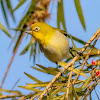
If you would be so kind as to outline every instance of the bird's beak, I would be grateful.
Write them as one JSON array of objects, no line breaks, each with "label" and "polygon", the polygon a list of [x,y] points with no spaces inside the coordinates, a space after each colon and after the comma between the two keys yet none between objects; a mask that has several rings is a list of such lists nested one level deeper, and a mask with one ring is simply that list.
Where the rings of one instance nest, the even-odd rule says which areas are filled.
[{"label": "bird's beak", "polygon": [[26,33],[31,34],[33,32],[31,31],[25,31]]}]

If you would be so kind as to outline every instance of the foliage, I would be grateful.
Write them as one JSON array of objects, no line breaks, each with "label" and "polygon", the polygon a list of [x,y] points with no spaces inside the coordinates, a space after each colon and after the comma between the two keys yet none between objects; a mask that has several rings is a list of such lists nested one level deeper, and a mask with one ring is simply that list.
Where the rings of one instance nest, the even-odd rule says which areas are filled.
[{"label": "foliage", "polygon": [[[0,99],[10,98],[15,99],[23,100],[28,99],[32,100],[36,98],[36,99],[43,100],[65,100],[66,97],[66,100],[73,100],[73,99],[77,100],[81,99],[86,100],[89,96],[91,100],[91,94],[94,89],[95,91],[95,92],[98,98],[99,98],[98,93],[97,95],[95,88],[98,84],[100,80],[100,76],[98,72],[99,72],[100,60],[98,59],[94,66],[94,61],[91,65],[89,59],[91,58],[100,56],[100,52],[97,47],[95,49],[95,45],[99,37],[100,33],[99,34],[100,29],[98,29],[98,30],[91,38],[87,43],[85,41],[81,40],[78,38],[67,33],[68,37],[71,38],[72,44],[73,42],[73,47],[71,47],[71,50],[74,49],[74,51],[71,51],[73,55],[74,56],[66,60],[66,62],[61,62],[60,61],[59,66],[61,70],[59,72],[58,68],[48,67],[48,68],[44,66],[38,64],[37,67],[32,66],[31,68],[50,75],[52,75],[55,77],[51,80],[53,81],[48,81],[44,82],[34,77],[34,75],[31,75],[25,72],[26,76],[27,76],[35,82],[34,84],[28,83],[24,86],[18,86],[21,88],[26,89],[32,91],[32,92],[26,95],[24,95],[19,91],[8,90],[0,88]],[[1,88],[3,84],[14,58],[17,51],[22,41],[25,36],[25,31],[29,29],[31,25],[32,24],[38,21],[40,22],[44,22],[46,18],[50,18],[50,13],[48,12],[50,3],[54,1],[51,0],[31,0],[30,5],[26,13],[21,20],[18,26],[14,29],[16,33],[20,33],[12,38],[12,42],[14,42],[14,38],[16,37],[17,39],[13,51],[13,55],[10,62],[8,66],[8,70],[6,71],[5,76],[3,79],[1,86]],[[7,13],[9,12],[12,17],[13,21],[15,21],[14,12],[22,6],[26,1],[27,0],[20,0],[19,4],[13,9],[12,10],[11,1],[9,0],[0,0],[1,7],[3,12],[6,23],[8,27],[8,30],[10,24],[8,20]],[[58,3],[57,14],[57,25],[60,29],[62,24],[64,30],[67,32],[67,28],[65,24],[64,10],[65,10],[63,6],[63,0],[58,0],[57,3]],[[25,53],[30,52],[30,58],[33,57],[35,61],[35,59],[37,51],[38,44],[33,37],[30,41],[22,51],[21,51],[20,55],[24,55]],[[75,5],[76,9],[79,19],[84,30],[86,31],[86,27],[84,17],[81,6],[80,1],[81,0],[74,0]],[[7,36],[11,37],[10,33],[7,30],[0,22],[0,28]],[[86,45],[82,48],[77,48],[74,42],[75,41],[76,41],[81,44]],[[3,92],[6,92],[12,94],[10,95],[3,95],[2,91]],[[85,80],[81,80],[81,77],[85,78],[83,79]],[[76,51],[80,51],[78,50],[82,51],[76,53]],[[80,53],[84,55],[80,56]],[[40,98],[37,97],[41,96],[40,97]]]}]

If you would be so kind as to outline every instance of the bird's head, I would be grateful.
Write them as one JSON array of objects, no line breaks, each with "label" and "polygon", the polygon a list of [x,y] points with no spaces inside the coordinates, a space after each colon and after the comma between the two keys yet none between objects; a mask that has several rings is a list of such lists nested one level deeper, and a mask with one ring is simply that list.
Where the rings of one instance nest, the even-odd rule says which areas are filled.
[{"label": "bird's head", "polygon": [[46,37],[48,37],[48,41],[50,36],[51,37],[54,33],[55,32],[54,28],[49,25],[46,23],[40,22],[39,22],[32,24],[32,25],[30,29],[30,31],[25,31],[31,35],[41,44],[44,42]]}]

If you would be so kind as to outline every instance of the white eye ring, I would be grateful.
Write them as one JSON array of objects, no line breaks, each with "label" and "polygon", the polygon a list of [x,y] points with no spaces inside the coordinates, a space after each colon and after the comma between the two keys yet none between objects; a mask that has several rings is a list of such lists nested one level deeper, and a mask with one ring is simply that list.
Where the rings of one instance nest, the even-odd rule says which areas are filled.
[{"label": "white eye ring", "polygon": [[36,32],[40,30],[40,28],[39,27],[35,27],[34,31],[36,31]]}]

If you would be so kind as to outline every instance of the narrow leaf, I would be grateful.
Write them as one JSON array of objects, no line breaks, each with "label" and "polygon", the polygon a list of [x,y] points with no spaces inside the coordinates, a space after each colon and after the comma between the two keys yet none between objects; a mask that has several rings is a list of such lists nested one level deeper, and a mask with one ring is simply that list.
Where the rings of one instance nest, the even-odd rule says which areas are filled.
[{"label": "narrow leaf", "polygon": [[79,100],[78,97],[76,90],[75,91],[73,84],[72,87],[72,91],[75,97],[75,100]]},{"label": "narrow leaf", "polygon": [[91,76],[87,78],[84,82],[85,82],[83,86],[82,87],[83,90],[85,88],[90,84]]},{"label": "narrow leaf", "polygon": [[21,31],[20,35],[19,35],[16,43],[14,47],[13,52],[17,49],[19,44],[20,44],[22,36],[25,36],[22,34],[25,34]]},{"label": "narrow leaf", "polygon": [[69,34],[66,35],[70,38],[71,35],[72,39],[84,45],[88,42],[86,42],[76,37]]},{"label": "narrow leaf", "polygon": [[49,74],[55,75],[59,72],[54,69],[48,68],[47,68],[41,65],[37,64],[35,64],[44,70]]},{"label": "narrow leaf", "polygon": [[42,82],[44,83],[39,83],[33,84],[27,83],[27,87],[33,88],[36,87],[45,87],[50,83],[48,82]]},{"label": "narrow leaf", "polygon": [[85,31],[86,31],[85,21],[84,18],[81,6],[80,1],[81,0],[74,0],[77,12],[81,23]]},{"label": "narrow leaf", "polygon": [[38,0],[32,0],[31,3],[31,4],[25,16],[23,17],[18,26],[17,29],[23,29],[20,34],[14,47],[13,51],[15,51],[20,41],[19,42],[20,38],[25,37],[21,34],[25,34],[23,33],[27,27],[26,24],[30,18],[31,14],[31,11],[32,13],[34,9]]},{"label": "narrow leaf", "polygon": [[32,68],[41,72],[46,73],[48,73],[42,69],[34,67],[33,65]]},{"label": "narrow leaf", "polygon": [[31,90],[36,92],[40,92],[41,90],[33,88],[32,88],[25,86],[17,86],[24,89]]},{"label": "narrow leaf", "polygon": [[21,2],[13,9],[13,13],[15,11],[27,1],[25,0],[21,0]]},{"label": "narrow leaf", "polygon": [[7,8],[8,6],[9,10],[12,10],[11,4],[10,0],[6,0]]},{"label": "narrow leaf", "polygon": [[16,94],[23,94],[21,92],[16,90],[16,91],[4,89],[0,89],[0,91],[5,92]]},{"label": "narrow leaf", "polygon": [[60,91],[61,93],[61,89],[62,90],[64,85],[62,85],[60,86],[51,93],[51,97],[52,99],[54,95],[59,93]]},{"label": "narrow leaf", "polygon": [[59,29],[60,27],[61,22],[65,31],[66,30],[65,23],[64,13],[63,4],[63,0],[59,0],[58,3],[57,16],[57,25]]},{"label": "narrow leaf", "polygon": [[42,83],[43,82],[39,80],[32,76],[27,73],[24,72],[28,77],[38,83]]},{"label": "narrow leaf", "polygon": [[73,40],[71,35],[70,34],[70,38],[74,47],[76,48],[76,46]]},{"label": "narrow leaf", "polygon": [[7,36],[11,38],[11,35],[10,34],[2,24],[0,22],[0,28]]},{"label": "narrow leaf", "polygon": [[20,80],[21,79],[18,79],[13,86],[11,90],[13,90],[16,85],[17,85]]},{"label": "narrow leaf", "polygon": [[[72,71],[75,72],[77,75],[80,71],[80,70],[76,68]],[[84,73],[82,72],[79,74],[85,77],[86,77],[88,76]],[[68,70],[70,70],[69,68]]]},{"label": "narrow leaf", "polygon": [[7,10],[4,5],[4,1],[2,0],[1,1],[1,7],[3,11],[4,17],[7,25],[9,28],[9,23],[7,17],[6,10]]},{"label": "narrow leaf", "polygon": [[20,55],[24,55],[27,51],[28,52],[31,45],[31,40],[26,47],[21,51]]},{"label": "narrow leaf", "polygon": [[30,56],[30,60],[32,56],[33,55],[33,51],[34,51],[33,45],[31,45]]},{"label": "narrow leaf", "polygon": [[15,21],[15,18],[12,12],[11,0],[10,2],[10,0],[6,0],[6,3],[9,10],[14,21]]},{"label": "narrow leaf", "polygon": [[[27,83],[27,86],[31,88],[34,87],[32,88],[37,87],[45,87],[50,83],[48,82],[45,82],[41,83],[37,83],[35,84]],[[60,82],[56,82],[52,84],[54,85],[52,86],[59,86],[64,85],[62,86],[67,86],[67,83]]]},{"label": "narrow leaf", "polygon": [[[63,67],[67,66],[67,63],[62,61],[63,62],[59,62],[59,65]],[[80,70],[76,68],[72,70],[74,71],[73,72],[77,74],[81,71]],[[85,77],[87,77],[86,74],[85,74],[82,72],[79,74]],[[67,69],[70,71],[73,69],[70,67]]]},{"label": "narrow leaf", "polygon": [[89,100],[93,100],[92,99],[91,93],[90,95],[89,98],[90,96]]}]

